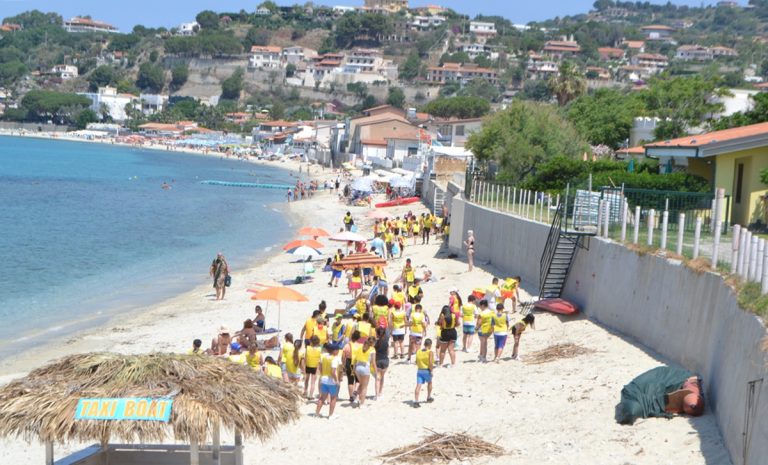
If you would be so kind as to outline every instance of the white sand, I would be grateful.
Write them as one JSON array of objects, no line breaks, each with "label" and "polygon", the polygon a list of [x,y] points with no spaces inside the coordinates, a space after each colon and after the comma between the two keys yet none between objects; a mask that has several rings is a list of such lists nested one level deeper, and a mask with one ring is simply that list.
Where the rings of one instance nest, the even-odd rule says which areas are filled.
[{"label": "white sand", "polygon": [[[440,432],[467,431],[502,445],[510,455],[495,459],[475,459],[468,463],[488,464],[731,464],[711,411],[701,418],[647,419],[630,426],[617,425],[613,416],[622,386],[640,373],[665,362],[655,354],[583,318],[566,319],[544,314],[537,316],[536,329],[523,334],[521,356],[560,342],[574,342],[596,350],[594,354],[538,365],[508,360],[512,345],[507,348],[501,364],[476,364],[476,353],[458,353],[458,366],[435,370],[435,402],[418,409],[411,408],[416,368],[393,360],[387,376],[383,397],[357,410],[349,407],[344,385],[335,421],[310,417],[314,404],[302,405],[302,419],[287,426],[267,442],[251,441],[246,443],[245,462],[251,464],[318,463],[381,463],[376,456],[390,449],[416,442],[430,428]],[[254,313],[247,289],[252,283],[293,278],[300,268],[289,256],[279,255],[248,270],[233,270],[234,281],[224,302],[213,302],[209,284],[71,339],[59,347],[47,347],[0,363],[0,384],[59,355],[84,351],[107,350],[129,353],[153,351],[186,351],[194,338],[202,338],[206,346],[222,322],[237,330]],[[447,300],[448,290],[456,285],[465,296],[472,288],[489,284],[492,274],[504,277],[500,271],[489,268],[466,273],[466,263],[448,258],[438,245],[410,247],[410,240],[403,256],[411,258],[416,266],[428,264],[440,281],[423,285],[426,309],[432,317]],[[311,299],[307,304],[283,304],[282,326],[296,334],[319,300],[326,299],[330,309],[340,308],[348,296],[341,288],[327,288],[327,273],[318,273],[315,282],[295,286]],[[338,230],[344,210],[351,209],[360,225],[367,209],[342,206],[330,194],[321,194],[313,200],[291,204],[290,210],[304,219],[301,225]],[[42,464],[44,450],[40,444],[0,440],[0,464]],[[391,280],[402,267],[404,259],[392,262],[386,271]],[[277,325],[277,313],[273,303],[267,313],[267,326]],[[57,457],[80,446],[57,446]],[[401,206],[390,211],[400,215],[410,208]],[[232,437],[225,433],[223,441],[231,444]],[[423,211],[421,205],[411,205],[413,211]],[[522,300],[531,300],[526,292]]]}]

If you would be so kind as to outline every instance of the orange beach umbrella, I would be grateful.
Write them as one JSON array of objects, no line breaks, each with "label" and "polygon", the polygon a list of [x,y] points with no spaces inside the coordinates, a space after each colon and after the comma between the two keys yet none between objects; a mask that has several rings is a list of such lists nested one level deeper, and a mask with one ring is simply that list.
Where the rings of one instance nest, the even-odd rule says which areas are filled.
[{"label": "orange beach umbrella", "polygon": [[304,246],[309,247],[315,249],[319,249],[325,246],[318,241],[311,239],[307,239],[305,240],[295,240],[288,243],[283,246],[283,250],[289,250]]},{"label": "orange beach umbrella", "polygon": [[305,236],[309,236],[317,238],[318,237],[326,237],[330,235],[327,231],[321,228],[305,227],[306,228],[301,228],[298,232],[299,235]]},{"label": "orange beach umbrella", "polygon": [[299,292],[287,287],[280,286],[278,287],[267,287],[266,289],[255,292],[251,297],[251,300],[264,301],[274,301],[278,303],[278,328],[280,328],[281,314],[281,303],[289,301],[292,302],[307,302],[308,298]]}]

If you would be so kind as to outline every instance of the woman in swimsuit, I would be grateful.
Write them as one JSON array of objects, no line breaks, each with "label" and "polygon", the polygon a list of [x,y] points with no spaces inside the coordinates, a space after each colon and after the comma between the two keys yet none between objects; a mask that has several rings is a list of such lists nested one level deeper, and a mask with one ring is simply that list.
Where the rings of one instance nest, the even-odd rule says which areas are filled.
[{"label": "woman in swimsuit", "polygon": [[374,400],[378,400],[383,390],[384,378],[390,363],[389,354],[389,339],[386,328],[381,327],[376,328],[376,341],[374,345],[376,354],[375,359],[376,370],[375,393]]},{"label": "woman in swimsuit", "polygon": [[464,244],[467,248],[468,271],[472,272],[474,265],[474,256],[475,252],[474,249],[475,239],[473,234],[473,230],[468,230],[468,237]]}]

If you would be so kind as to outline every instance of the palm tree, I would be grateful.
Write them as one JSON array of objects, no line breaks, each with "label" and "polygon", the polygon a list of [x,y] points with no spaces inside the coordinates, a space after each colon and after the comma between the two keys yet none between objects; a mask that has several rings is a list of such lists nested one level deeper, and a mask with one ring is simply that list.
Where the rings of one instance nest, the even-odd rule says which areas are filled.
[{"label": "palm tree", "polygon": [[556,97],[559,105],[563,106],[586,92],[587,88],[586,81],[575,66],[570,62],[565,61],[560,65],[558,75],[551,77],[548,84],[551,91]]}]

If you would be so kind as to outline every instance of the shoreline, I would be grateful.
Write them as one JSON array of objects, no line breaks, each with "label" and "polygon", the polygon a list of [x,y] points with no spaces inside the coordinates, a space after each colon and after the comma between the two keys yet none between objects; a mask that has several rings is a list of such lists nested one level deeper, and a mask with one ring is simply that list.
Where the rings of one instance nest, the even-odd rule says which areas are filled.
[{"label": "shoreline", "polygon": [[[84,342],[116,326],[121,328],[132,326],[131,320],[140,320],[143,324],[160,308],[173,304],[176,300],[193,295],[199,295],[210,289],[210,285],[205,278],[205,284],[189,281],[179,285],[184,289],[146,300],[112,302],[107,306],[108,310],[101,311],[49,328],[34,330],[21,335],[16,339],[8,343],[8,354],[0,358],[0,384],[3,384],[51,360],[70,353],[92,350],[93,346]],[[167,149],[163,146],[147,146],[74,138],[51,137],[50,133],[38,134],[10,134],[6,131],[0,131],[0,137],[20,137],[54,141],[90,143],[136,149],[178,153],[195,156],[224,158],[233,161],[239,161],[282,169],[295,176],[300,168],[308,165],[295,160],[279,162],[227,156],[225,154],[192,150]],[[280,256],[282,252],[279,247],[284,241],[276,239],[274,243],[261,249],[254,250],[252,255],[244,260],[244,271],[252,271]],[[297,230],[304,221],[304,214],[295,208],[281,208],[280,213],[288,224]],[[34,347],[13,354],[13,349],[24,344],[30,344]],[[315,179],[320,170],[310,176],[304,168],[301,177]],[[303,200],[298,203],[310,202],[326,193],[319,190],[315,198]],[[276,208],[279,204],[267,204],[267,208]],[[77,327],[83,324],[88,325],[83,330]],[[334,173],[328,169],[325,174],[329,176]],[[236,275],[243,270],[236,270],[232,275]]]}]

